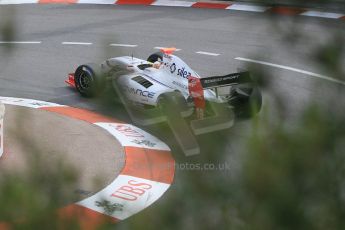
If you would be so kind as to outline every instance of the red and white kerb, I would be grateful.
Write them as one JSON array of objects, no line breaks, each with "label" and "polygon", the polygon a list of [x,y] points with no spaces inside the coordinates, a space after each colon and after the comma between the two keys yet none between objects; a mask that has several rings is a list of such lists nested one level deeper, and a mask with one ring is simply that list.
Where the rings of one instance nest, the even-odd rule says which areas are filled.
[{"label": "red and white kerb", "polygon": [[92,4],[115,5],[127,5],[160,6],[183,7],[187,7],[209,9],[217,9],[235,11],[258,12],[274,13],[275,14],[295,16],[299,15],[303,16],[323,18],[336,19],[345,20],[345,14],[341,13],[321,11],[317,9],[309,9],[296,7],[284,6],[272,6],[258,5],[247,3],[240,3],[225,1],[198,1],[170,0],[0,0],[0,5],[13,4]]},{"label": "red and white kerb", "polygon": [[[21,106],[48,111],[76,119],[85,121],[104,129],[120,142],[124,149],[125,155],[125,164],[120,174],[113,182],[97,193],[83,200],[60,209],[59,212],[62,218],[66,218],[77,217],[83,229],[93,229],[99,224],[105,221],[116,222],[127,218],[141,211],[159,199],[167,190],[173,181],[175,170],[174,166],[175,162],[167,145],[155,137],[139,128],[89,111],[77,108],[41,101],[26,99],[6,97],[0,97],[0,102],[11,105]],[[105,201],[112,207],[116,207],[110,213],[101,203]]]}]

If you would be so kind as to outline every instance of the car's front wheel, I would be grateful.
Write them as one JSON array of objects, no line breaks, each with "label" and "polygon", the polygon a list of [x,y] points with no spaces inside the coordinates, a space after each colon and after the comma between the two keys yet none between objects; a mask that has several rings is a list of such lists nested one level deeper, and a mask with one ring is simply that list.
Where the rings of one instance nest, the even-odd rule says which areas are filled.
[{"label": "car's front wheel", "polygon": [[86,64],[78,67],[75,72],[74,76],[75,84],[77,90],[82,96],[87,97],[92,97],[100,93],[104,88],[104,81],[103,77],[99,68],[96,64]]}]

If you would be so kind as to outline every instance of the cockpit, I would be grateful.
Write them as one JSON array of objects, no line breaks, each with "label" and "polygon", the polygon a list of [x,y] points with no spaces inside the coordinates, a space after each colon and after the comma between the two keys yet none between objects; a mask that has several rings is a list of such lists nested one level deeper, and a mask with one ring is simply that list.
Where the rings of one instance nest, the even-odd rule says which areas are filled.
[{"label": "cockpit", "polygon": [[141,70],[145,70],[146,68],[153,67],[153,64],[149,63],[144,63],[146,64],[140,64],[136,66]]}]

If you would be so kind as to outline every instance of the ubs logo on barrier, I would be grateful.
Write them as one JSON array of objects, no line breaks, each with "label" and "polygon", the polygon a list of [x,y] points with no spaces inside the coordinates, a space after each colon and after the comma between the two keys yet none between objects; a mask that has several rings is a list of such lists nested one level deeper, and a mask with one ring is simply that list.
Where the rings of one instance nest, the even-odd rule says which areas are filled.
[{"label": "ubs logo on barrier", "polygon": [[116,124],[115,129],[124,135],[128,137],[144,138],[145,136],[132,128],[132,127],[125,125],[117,125]]},{"label": "ubs logo on barrier", "polygon": [[113,193],[110,195],[113,197],[128,201],[135,201],[148,192],[152,187],[153,186],[147,183],[140,182],[133,180],[129,180],[126,185],[122,186]]}]

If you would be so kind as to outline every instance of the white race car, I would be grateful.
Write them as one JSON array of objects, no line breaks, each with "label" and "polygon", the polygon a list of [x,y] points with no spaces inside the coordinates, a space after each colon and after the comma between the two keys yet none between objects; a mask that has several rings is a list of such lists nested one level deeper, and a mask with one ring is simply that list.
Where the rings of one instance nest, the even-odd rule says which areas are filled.
[{"label": "white race car", "polygon": [[188,79],[192,76],[200,79],[203,88],[203,92],[206,103],[212,103],[221,104],[232,109],[238,115],[249,116],[253,114],[253,107],[257,113],[260,110],[262,101],[260,91],[253,83],[248,72],[233,73],[228,75],[202,78],[191,68],[177,56],[173,55],[175,48],[166,48],[149,56],[147,60],[140,59],[128,56],[117,57],[108,59],[99,65],[93,64],[88,64],[80,65],[74,73],[70,73],[66,82],[75,88],[82,96],[90,97],[94,96],[101,92],[105,87],[107,81],[118,92],[124,104],[131,104],[135,106],[148,108],[157,107],[164,99],[174,97],[179,104],[183,104],[183,108],[193,108],[193,100],[191,96],[188,83]]}]

